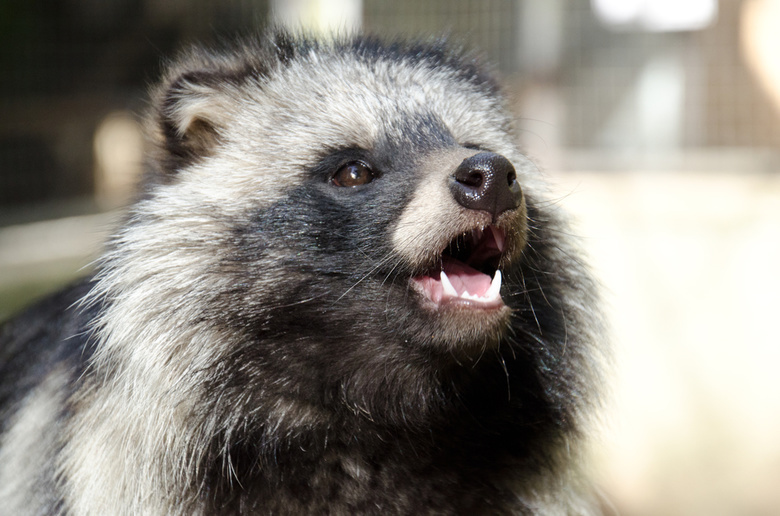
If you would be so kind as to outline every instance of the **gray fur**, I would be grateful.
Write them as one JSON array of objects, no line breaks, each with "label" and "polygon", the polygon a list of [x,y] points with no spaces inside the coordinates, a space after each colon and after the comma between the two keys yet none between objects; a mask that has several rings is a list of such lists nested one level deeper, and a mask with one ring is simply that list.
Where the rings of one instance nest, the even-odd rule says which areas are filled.
[{"label": "gray fur", "polygon": [[[149,172],[140,197],[111,241],[68,334],[27,337],[11,324],[5,361],[19,360],[27,341],[53,349],[62,338],[80,340],[71,358],[52,358],[45,371],[21,375],[25,383],[40,382],[25,395],[10,396],[4,406],[0,456],[0,511],[9,514],[445,514],[596,514],[599,504],[580,472],[581,442],[595,404],[601,354],[600,325],[593,285],[549,200],[538,172],[516,147],[510,120],[493,81],[468,58],[433,46],[382,46],[368,39],[318,44],[278,34],[270,42],[250,43],[220,53],[194,49],[172,65],[153,95],[154,110],[148,118]],[[453,237],[492,223],[506,231],[508,248],[502,257],[504,308],[488,312],[431,308],[405,279],[425,272]],[[452,170],[482,148],[512,161],[524,194],[522,206],[497,218],[461,207],[447,192]],[[343,150],[386,156],[385,169],[365,207],[315,177],[327,156]],[[344,212],[344,219],[322,220],[300,207],[321,209],[323,201]],[[478,416],[496,430],[463,419],[494,403],[497,409]],[[34,313],[23,323],[50,324]],[[534,381],[516,378],[527,370]],[[480,392],[491,399],[471,400]]]}]

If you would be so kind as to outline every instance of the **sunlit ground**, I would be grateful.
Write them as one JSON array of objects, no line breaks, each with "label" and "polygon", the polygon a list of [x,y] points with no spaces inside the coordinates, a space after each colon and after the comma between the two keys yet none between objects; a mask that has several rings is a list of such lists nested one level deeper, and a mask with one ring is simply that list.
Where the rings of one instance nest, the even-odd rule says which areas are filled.
[{"label": "sunlit ground", "polygon": [[776,330],[780,303],[780,176],[745,173],[661,173],[609,174],[584,172],[554,176],[563,207],[576,214],[580,222],[578,230],[607,289],[617,357],[613,401],[603,442],[605,487],[623,515],[780,515],[780,339]]}]

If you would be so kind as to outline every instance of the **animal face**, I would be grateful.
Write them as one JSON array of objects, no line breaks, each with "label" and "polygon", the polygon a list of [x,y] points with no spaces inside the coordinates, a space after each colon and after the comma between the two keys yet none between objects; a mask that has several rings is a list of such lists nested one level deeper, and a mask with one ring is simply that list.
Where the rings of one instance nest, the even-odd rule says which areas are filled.
[{"label": "animal face", "polygon": [[224,63],[197,63],[202,69],[179,71],[163,94],[163,148],[177,160],[155,195],[154,210],[165,209],[165,191],[187,191],[170,195],[171,202],[186,197],[189,205],[203,206],[202,223],[187,226],[198,242],[214,242],[213,255],[224,256],[217,267],[233,274],[232,286],[218,297],[219,308],[246,327],[254,309],[261,316],[271,308],[295,305],[301,311],[310,300],[323,311],[333,310],[332,323],[344,318],[341,307],[349,306],[350,326],[363,321],[403,340],[452,352],[478,352],[495,345],[506,332],[512,311],[502,298],[502,287],[521,257],[526,238],[526,203],[521,182],[533,184],[531,163],[514,148],[506,115],[495,95],[494,85],[473,71],[442,66],[441,55],[421,60],[354,49],[350,52],[305,53],[263,76],[235,70]]}]

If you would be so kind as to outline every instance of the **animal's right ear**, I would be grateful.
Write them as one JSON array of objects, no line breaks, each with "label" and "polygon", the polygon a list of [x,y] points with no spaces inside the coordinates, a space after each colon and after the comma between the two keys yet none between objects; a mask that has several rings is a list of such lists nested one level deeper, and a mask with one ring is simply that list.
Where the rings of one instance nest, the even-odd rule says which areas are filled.
[{"label": "animal's right ear", "polygon": [[286,32],[280,31],[270,40],[249,40],[245,47],[217,53],[202,49],[195,49],[181,55],[177,64],[170,68],[162,84],[153,94],[153,116],[149,119],[153,126],[146,129],[153,136],[157,161],[160,165],[158,172],[172,173],[213,154],[225,132],[240,110],[239,91],[247,80],[259,79],[268,75],[271,69],[289,62],[297,50],[293,40]]},{"label": "animal's right ear", "polygon": [[175,171],[212,154],[233,115],[233,111],[229,94],[225,87],[230,84],[220,71],[205,69],[178,73],[164,83],[156,94],[154,125],[153,131],[163,167],[166,171]]}]

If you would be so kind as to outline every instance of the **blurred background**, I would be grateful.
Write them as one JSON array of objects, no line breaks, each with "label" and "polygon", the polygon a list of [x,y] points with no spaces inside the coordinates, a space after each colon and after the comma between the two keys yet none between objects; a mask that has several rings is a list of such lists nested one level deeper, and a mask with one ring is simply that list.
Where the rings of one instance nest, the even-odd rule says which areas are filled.
[{"label": "blurred background", "polygon": [[780,344],[774,319],[780,303],[780,0],[43,0],[0,0],[0,321],[25,304],[85,273],[141,172],[143,139],[139,128],[148,86],[156,80],[164,60],[185,44],[249,32],[272,21],[326,34],[335,29],[415,36],[446,34],[494,62],[519,121],[521,145],[551,179],[558,205],[578,218],[577,230],[605,286],[616,350],[613,393],[595,451],[602,487],[622,515],[780,515]]}]

